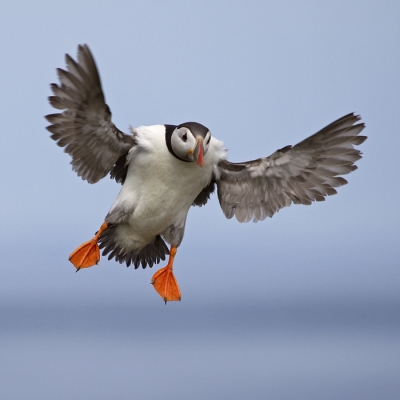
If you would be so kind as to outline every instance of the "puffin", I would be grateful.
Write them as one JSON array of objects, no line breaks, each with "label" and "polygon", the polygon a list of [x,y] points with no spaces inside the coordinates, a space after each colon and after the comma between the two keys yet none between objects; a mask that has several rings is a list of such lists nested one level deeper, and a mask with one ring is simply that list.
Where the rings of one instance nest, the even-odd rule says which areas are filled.
[{"label": "puffin", "polygon": [[293,204],[309,205],[315,201],[324,201],[326,197],[337,193],[336,188],[348,183],[342,176],[357,169],[355,162],[361,158],[361,152],[355,147],[363,143],[367,137],[359,135],[365,126],[354,113],[347,114],[294,146],[289,145],[279,149],[269,156],[250,161],[235,163],[228,161],[223,142],[215,138],[207,127],[197,122],[131,127],[128,133],[119,130],[113,122],[110,108],[106,103],[97,66],[88,45],[78,45],[76,61],[66,53],[66,69],[57,69],[59,84],[51,84],[52,95],[48,101],[59,112],[45,116],[50,125],[46,127],[53,140],[72,157],[72,169],[84,180],[93,185],[107,175],[123,186],[95,235],[72,252],[69,259],[77,271],[98,264],[101,254],[133,268],[152,266],[169,257],[167,264],[153,275],[151,282],[164,302],[181,300],[181,292],[173,271],[174,259],[184,236],[187,215],[192,206],[204,206],[216,189],[222,211],[228,219],[235,217],[239,222],[260,221]]}]

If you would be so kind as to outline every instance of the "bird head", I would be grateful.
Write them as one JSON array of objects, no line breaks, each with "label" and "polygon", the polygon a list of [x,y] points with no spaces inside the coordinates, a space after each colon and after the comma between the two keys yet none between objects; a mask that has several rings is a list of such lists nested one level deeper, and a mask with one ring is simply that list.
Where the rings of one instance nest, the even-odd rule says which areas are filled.
[{"label": "bird head", "polygon": [[211,138],[211,132],[204,126],[195,122],[187,122],[177,126],[172,133],[171,138],[171,147],[174,155],[178,158],[184,161],[195,162],[201,167],[203,166],[203,159],[207,152]]}]

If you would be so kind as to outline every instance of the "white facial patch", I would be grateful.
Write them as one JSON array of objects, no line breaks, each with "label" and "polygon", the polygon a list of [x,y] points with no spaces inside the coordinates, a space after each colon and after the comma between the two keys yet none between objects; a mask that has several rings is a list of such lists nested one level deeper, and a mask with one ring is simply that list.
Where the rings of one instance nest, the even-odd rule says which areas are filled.
[{"label": "white facial patch", "polygon": [[180,128],[175,130],[172,135],[171,140],[171,145],[174,152],[177,156],[185,160],[190,161],[194,160],[193,156],[193,152],[196,145],[196,141],[192,133],[189,129],[185,127]]}]

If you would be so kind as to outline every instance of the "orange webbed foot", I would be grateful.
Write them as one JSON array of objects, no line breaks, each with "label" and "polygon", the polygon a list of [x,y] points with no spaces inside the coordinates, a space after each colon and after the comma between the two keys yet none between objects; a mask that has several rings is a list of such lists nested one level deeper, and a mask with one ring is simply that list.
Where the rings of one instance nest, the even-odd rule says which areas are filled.
[{"label": "orange webbed foot", "polygon": [[100,257],[100,251],[99,247],[97,243],[98,239],[102,232],[107,228],[107,224],[103,223],[99,230],[96,234],[94,238],[84,243],[74,250],[69,257],[70,262],[75,266],[78,272],[82,268],[87,268],[95,265],[99,263]]},{"label": "orange webbed foot", "polygon": [[157,292],[163,299],[166,304],[168,300],[169,301],[181,301],[181,293],[176,279],[173,273],[173,262],[176,252],[176,247],[172,246],[170,252],[170,256],[169,261],[167,266],[157,271],[153,276],[151,282]]},{"label": "orange webbed foot", "polygon": [[100,259],[100,250],[96,240],[91,240],[86,242],[81,245],[70,254],[69,260],[77,269],[77,271],[82,268],[87,268],[97,264]]}]

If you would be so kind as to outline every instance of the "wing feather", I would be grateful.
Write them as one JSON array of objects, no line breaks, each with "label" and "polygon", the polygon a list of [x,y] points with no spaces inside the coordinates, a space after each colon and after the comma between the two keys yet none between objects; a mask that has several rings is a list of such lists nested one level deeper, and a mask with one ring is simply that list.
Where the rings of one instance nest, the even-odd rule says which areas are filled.
[{"label": "wing feather", "polygon": [[336,188],[348,183],[341,175],[345,175],[358,168],[354,163],[360,159],[362,153],[353,146],[362,144],[366,140],[366,136],[358,136],[366,125],[357,122],[361,119],[352,113],[341,118],[295,146],[287,146],[277,151],[268,157],[241,163],[231,163],[224,160],[219,162],[220,178],[217,182],[218,196],[222,210],[227,218],[235,216],[240,222],[257,221],[273,216],[279,209],[290,206],[292,203],[309,205],[315,201],[324,201],[326,196],[337,194]]},{"label": "wing feather", "polygon": [[65,152],[72,156],[71,164],[79,176],[91,183],[97,182],[111,171],[121,156],[125,155],[136,142],[135,136],[122,133],[111,121],[111,113],[104,96],[98,71],[92,55],[87,45],[78,46],[78,53],[77,62],[66,54],[66,63],[67,69],[57,69],[60,84],[50,84],[54,95],[49,97],[50,105],[59,110],[65,110],[61,113],[51,114],[44,117],[52,124],[47,127],[52,139],[61,147],[65,147]]}]

